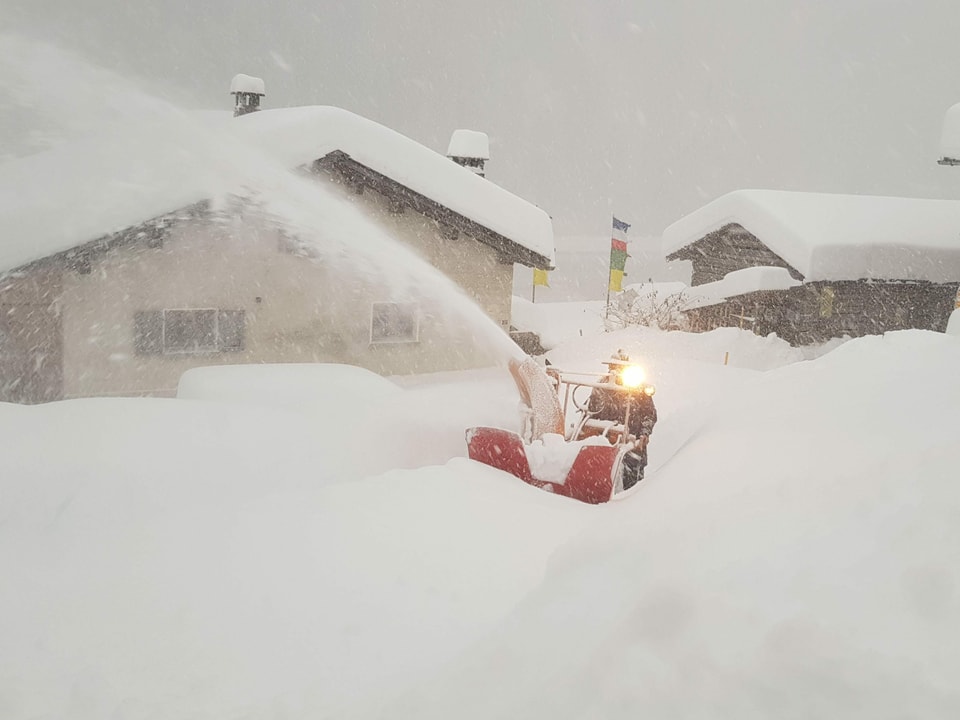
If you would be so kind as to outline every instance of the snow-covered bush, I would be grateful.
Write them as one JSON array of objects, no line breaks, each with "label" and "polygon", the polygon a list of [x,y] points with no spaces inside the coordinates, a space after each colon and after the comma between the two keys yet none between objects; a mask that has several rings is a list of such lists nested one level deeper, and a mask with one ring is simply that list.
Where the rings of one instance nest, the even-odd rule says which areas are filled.
[{"label": "snow-covered bush", "polygon": [[662,330],[689,330],[688,321],[683,311],[690,306],[691,299],[684,291],[672,292],[662,292],[655,284],[631,287],[610,300],[606,308],[604,318],[605,330],[609,332],[632,326],[645,326],[658,328]]}]

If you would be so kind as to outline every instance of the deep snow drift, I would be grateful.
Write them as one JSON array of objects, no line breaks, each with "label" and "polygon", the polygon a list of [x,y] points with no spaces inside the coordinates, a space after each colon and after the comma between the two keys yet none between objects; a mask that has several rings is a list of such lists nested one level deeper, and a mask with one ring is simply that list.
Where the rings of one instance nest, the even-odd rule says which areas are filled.
[{"label": "deep snow drift", "polygon": [[960,705],[954,679],[960,669],[960,491],[956,483],[955,416],[960,397],[960,340],[919,330],[851,341],[811,362],[776,340],[733,331],[696,336],[635,330],[568,341],[550,353],[556,365],[589,369],[619,347],[648,361],[660,411],[647,479],[627,497],[597,508],[547,494],[463,458],[462,428],[471,423],[515,423],[516,398],[506,371],[443,375],[378,393],[379,378],[350,380],[357,398],[373,390],[367,410],[322,406],[319,388],[294,401],[296,384],[230,397],[229,384],[194,378],[193,400],[82,400],[31,407],[1,405],[0,512],[0,715],[5,718],[320,717],[516,718],[663,717],[955,717]]}]

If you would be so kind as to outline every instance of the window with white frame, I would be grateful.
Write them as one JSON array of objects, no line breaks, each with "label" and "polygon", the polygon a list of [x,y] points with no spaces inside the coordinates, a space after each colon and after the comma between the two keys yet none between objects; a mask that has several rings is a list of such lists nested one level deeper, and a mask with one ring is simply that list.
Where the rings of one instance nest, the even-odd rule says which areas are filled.
[{"label": "window with white frame", "polygon": [[241,310],[201,309],[171,309],[137,312],[134,319],[134,340],[135,350],[138,355],[165,354],[195,354],[239,351],[244,349],[245,312]]},{"label": "window with white frame", "polygon": [[375,344],[382,343],[414,343],[419,341],[419,315],[416,303],[380,302],[373,302],[371,312],[370,342]]}]

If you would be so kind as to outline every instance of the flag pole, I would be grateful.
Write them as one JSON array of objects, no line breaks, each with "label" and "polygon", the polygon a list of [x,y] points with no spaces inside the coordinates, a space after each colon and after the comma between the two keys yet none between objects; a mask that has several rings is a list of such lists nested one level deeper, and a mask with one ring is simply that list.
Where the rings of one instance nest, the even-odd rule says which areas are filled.
[{"label": "flag pole", "polygon": [[609,318],[610,294],[610,281],[611,273],[608,269],[608,278],[606,299],[605,310],[605,318]]},{"label": "flag pole", "polygon": [[[608,277],[605,310],[605,319],[609,319],[610,295],[610,287],[612,274],[613,254],[613,249],[611,244],[610,256],[610,260],[608,264]],[[613,219],[616,216],[612,216]]]}]

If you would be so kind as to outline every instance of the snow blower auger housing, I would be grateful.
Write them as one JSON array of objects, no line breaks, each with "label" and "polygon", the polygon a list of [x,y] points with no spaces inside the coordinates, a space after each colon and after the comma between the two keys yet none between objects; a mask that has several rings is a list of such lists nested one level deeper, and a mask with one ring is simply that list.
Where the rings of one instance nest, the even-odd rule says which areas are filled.
[{"label": "snow blower auger housing", "polygon": [[[622,476],[624,458],[638,448],[638,438],[630,434],[631,396],[654,395],[654,387],[643,382],[641,369],[620,358],[610,361],[611,372],[606,374],[568,373],[552,367],[542,368],[531,357],[521,361],[511,360],[509,367],[521,398],[522,432],[490,427],[472,427],[465,432],[469,458],[507,472],[536,487],[591,504],[605,503],[623,488]],[[623,414],[615,419],[599,419],[599,415],[610,418],[610,412],[600,413],[589,399],[590,392],[598,392],[622,401]],[[611,380],[614,372],[618,373],[619,383]]]}]

